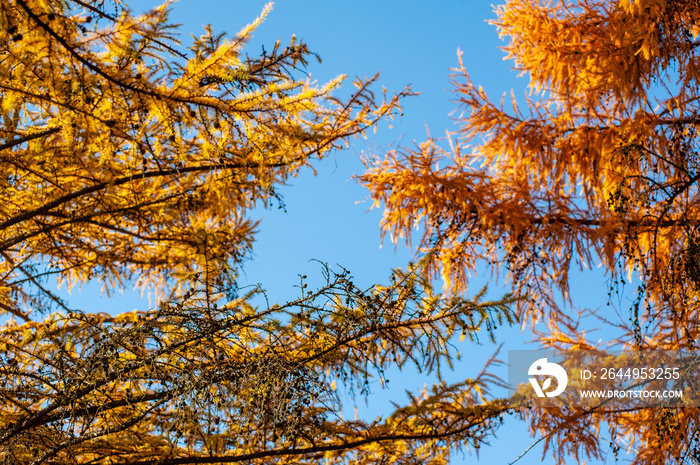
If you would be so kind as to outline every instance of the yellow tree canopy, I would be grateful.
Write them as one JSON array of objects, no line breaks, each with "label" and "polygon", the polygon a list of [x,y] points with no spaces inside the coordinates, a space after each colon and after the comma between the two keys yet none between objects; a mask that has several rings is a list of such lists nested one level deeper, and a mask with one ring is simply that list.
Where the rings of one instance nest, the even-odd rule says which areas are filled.
[{"label": "yellow tree canopy", "polygon": [[150,311],[126,313],[116,316],[83,312],[55,313],[43,321],[1,327],[0,338],[0,449],[3,458],[12,464],[194,464],[251,462],[262,464],[349,462],[366,464],[393,462],[445,463],[455,449],[469,450],[487,441],[506,413],[513,411],[504,400],[494,400],[490,391],[498,379],[485,370],[470,379],[452,384],[440,381],[389,409],[386,415],[368,419],[342,418],[343,400],[349,394],[358,400],[390,381],[386,373],[391,369],[412,367],[434,374],[455,359],[452,343],[457,335],[473,337],[474,332],[513,321],[506,302],[472,302],[457,298],[441,299],[414,272],[395,272],[389,285],[360,290],[348,271],[324,268],[325,284],[313,291],[302,281],[300,298],[280,305],[253,306],[251,300],[262,300],[261,289],[233,299],[226,298],[227,289],[191,279],[191,290]]},{"label": "yellow tree canopy", "polygon": [[698,64],[695,39],[699,10],[687,2],[641,1],[634,2],[590,1],[553,3],[522,0],[498,8],[496,24],[509,43],[505,48],[518,70],[530,76],[533,96],[527,98],[525,109],[513,98],[510,107],[490,101],[481,87],[472,84],[463,65],[454,76],[457,97],[464,110],[459,131],[451,137],[448,149],[430,139],[411,150],[392,152],[382,159],[370,160],[370,170],[361,178],[378,204],[386,206],[383,227],[393,238],[408,237],[418,221],[424,226],[420,248],[428,254],[428,271],[439,274],[454,291],[466,290],[468,271],[485,262],[505,267],[515,289],[532,293],[532,300],[522,304],[522,315],[537,319],[544,311],[551,318],[559,317],[553,290],[568,296],[568,274],[573,264],[592,268],[601,262],[614,276],[642,278],[648,300],[638,317],[673,318],[675,327],[653,332],[657,343],[672,344],[696,338],[691,329],[696,313],[680,304],[694,299],[694,283],[700,282],[693,269],[698,233],[696,182],[698,178],[695,139]]},{"label": "yellow tree canopy", "polygon": [[[0,305],[0,455],[5,463],[131,465],[221,463],[376,463],[399,462],[444,463],[456,448],[478,447],[512,408],[490,396],[489,388],[499,381],[486,371],[455,385],[439,381],[374,421],[343,419],[341,388],[358,397],[386,381],[389,368],[410,366],[436,375],[456,357],[452,342],[515,320],[506,300],[488,303],[438,295],[413,269],[394,272],[388,284],[360,290],[348,271],[322,268],[326,282],[313,291],[302,276],[299,299],[277,305],[267,304],[262,289],[241,296],[235,288],[235,273],[252,240],[255,224],[247,218],[248,209],[276,197],[275,186],[399,109],[400,94],[379,103],[369,87],[373,80],[356,81],[357,90],[344,101],[331,95],[342,79],[320,86],[295,78],[312,55],[303,43],[277,44],[255,58],[243,55],[242,49],[261,18],[227,41],[209,30],[182,54],[164,6],[135,17],[117,1],[117,12],[107,11],[100,0],[9,0],[0,2]],[[115,315],[70,309],[45,283],[52,275],[70,285],[100,278],[108,288],[118,288],[130,281],[158,286],[165,297],[156,309]]]},{"label": "yellow tree canopy", "polygon": [[54,274],[71,284],[99,277],[111,288],[121,286],[126,278],[162,286],[165,280],[202,270],[206,263],[211,271],[240,258],[250,246],[256,224],[247,217],[247,210],[274,196],[276,185],[397,109],[398,97],[376,105],[367,87],[371,81],[357,81],[357,92],[344,102],[332,96],[343,77],[321,86],[293,77],[295,68],[303,67],[311,55],[306,45],[293,39],[287,47],[278,43],[257,58],[242,55],[242,48],[269,9],[230,40],[208,31],[196,40],[186,55],[180,52],[167,18],[168,8],[161,7],[136,17],[124,9],[114,15],[98,7],[103,2],[19,1],[3,2],[0,12],[0,208],[0,307],[19,316],[40,305],[31,302],[29,287],[40,287],[40,277]]},{"label": "yellow tree canopy", "polygon": [[[674,0],[512,0],[497,8],[494,23],[507,43],[504,49],[518,71],[530,78],[530,93],[521,104],[514,98],[494,102],[470,79],[462,62],[454,75],[456,98],[461,107],[460,128],[443,143],[433,140],[368,161],[369,169],[361,178],[376,202],[384,207],[383,229],[394,239],[413,236],[419,223],[420,243],[428,275],[441,277],[453,292],[465,292],[470,271],[486,264],[505,274],[516,292],[527,297],[519,305],[519,315],[532,323],[544,318],[550,328],[540,336],[543,344],[560,348],[590,348],[560,303],[569,299],[570,273],[573,267],[592,268],[602,265],[615,285],[633,280],[637,294],[620,323],[619,343],[636,348],[697,348],[700,287],[700,164],[698,138],[700,119],[699,54],[700,8],[697,2]],[[537,414],[532,426],[546,433],[558,452],[601,454],[602,443],[593,430],[606,421],[619,435],[640,439],[635,463],[652,463],[692,456],[697,426],[697,411],[673,411],[670,419],[653,412],[623,413],[569,415]],[[618,316],[599,311],[597,316],[617,324]]]}]

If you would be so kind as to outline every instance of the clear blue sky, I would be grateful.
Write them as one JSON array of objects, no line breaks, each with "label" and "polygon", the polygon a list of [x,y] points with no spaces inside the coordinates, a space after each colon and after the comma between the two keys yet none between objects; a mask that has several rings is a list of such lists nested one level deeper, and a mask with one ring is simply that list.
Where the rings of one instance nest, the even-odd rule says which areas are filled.
[{"label": "clear blue sky", "polygon": [[[353,142],[348,150],[341,151],[316,166],[317,177],[306,171],[282,188],[287,213],[276,209],[255,211],[262,219],[252,258],[246,265],[242,283],[262,283],[274,301],[294,298],[298,274],[319,275],[319,267],[311,259],[342,265],[368,286],[386,279],[392,267],[405,266],[412,254],[400,243],[396,248],[387,239],[380,249],[379,210],[368,211],[372,203],[366,200],[367,192],[352,180],[352,175],[361,172],[360,154],[372,151],[380,153],[390,147],[425,139],[427,127],[433,136],[439,136],[454,126],[449,114],[454,108],[449,81],[450,68],[457,66],[457,49],[462,49],[465,63],[474,82],[483,86],[489,96],[497,99],[512,88],[521,96],[527,84],[527,78],[518,78],[498,47],[502,45],[494,27],[485,21],[495,17],[489,2],[478,0],[442,0],[433,2],[412,0],[296,1],[287,0],[278,2],[247,48],[251,55],[258,55],[263,44],[269,50],[279,37],[284,45],[294,33],[324,60],[322,64],[312,63],[309,70],[313,79],[321,84],[340,74],[370,76],[381,71],[380,85],[397,92],[409,84],[422,95],[404,101],[404,116],[393,123],[393,130],[382,124],[377,133]],[[201,35],[203,23],[211,23],[217,32],[234,34],[258,15],[266,2],[258,0],[182,0],[173,7],[173,22],[182,23],[182,41],[188,43],[190,33]],[[509,418],[490,447],[480,450],[479,462],[491,464],[506,464],[518,457],[533,441],[523,425]],[[475,376],[496,347],[487,343],[476,347],[464,340],[460,349],[467,357],[448,378],[456,380]],[[390,398],[400,402],[405,399],[403,388],[420,388],[431,379],[421,379],[412,374],[392,380],[390,392],[379,393],[363,411],[378,409]],[[518,328],[498,332],[498,342],[505,342],[503,350],[523,348],[528,336],[521,336]],[[137,296],[128,294],[111,300],[99,299],[109,308],[129,309],[142,305]],[[599,275],[587,284],[574,287],[573,292],[604,295],[603,281]],[[521,465],[541,463],[541,448],[536,448],[516,463]],[[72,302],[94,303],[97,296],[87,289],[73,296]],[[128,1],[135,12],[147,10],[158,4],[152,0]],[[491,282],[491,296],[499,296],[505,289],[503,283]],[[453,463],[475,462],[475,456],[456,454]],[[488,275],[475,278],[472,289],[477,292],[488,280]],[[601,290],[592,293],[589,285]],[[586,305],[601,305],[599,300]]]}]

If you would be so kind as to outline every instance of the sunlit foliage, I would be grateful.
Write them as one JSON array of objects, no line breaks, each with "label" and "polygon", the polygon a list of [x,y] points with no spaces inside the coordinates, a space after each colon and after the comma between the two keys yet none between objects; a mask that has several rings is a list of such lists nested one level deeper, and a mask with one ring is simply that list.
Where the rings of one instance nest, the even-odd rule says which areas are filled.
[{"label": "sunlit foliage", "polygon": [[498,381],[485,371],[472,380],[452,385],[441,382],[411,398],[391,414],[373,421],[343,420],[341,412],[345,389],[361,398],[388,381],[385,370],[406,364],[433,374],[454,358],[451,340],[457,334],[473,337],[474,331],[510,321],[512,315],[503,302],[477,303],[457,298],[444,300],[433,294],[429,286],[412,272],[395,272],[389,285],[360,290],[347,270],[322,268],[326,284],[310,292],[302,276],[300,298],[282,305],[255,307],[247,302],[264,294],[259,288],[230,301],[226,291],[193,279],[189,291],[149,312],[118,315],[73,313],[55,314],[41,322],[4,327],[0,351],[0,409],[0,447],[8,463],[152,463],[179,464],[228,463],[257,459],[257,463],[318,463],[335,458],[357,463],[382,463],[386,459],[442,462],[456,448],[479,447],[509,409],[504,401],[487,401],[490,387]]},{"label": "sunlit foliage", "polygon": [[[504,401],[492,400],[488,389],[499,381],[487,372],[453,385],[440,380],[440,370],[457,356],[453,344],[461,338],[492,337],[492,328],[515,321],[507,299],[493,302],[441,296],[413,267],[393,272],[389,284],[361,289],[348,271],[320,266],[324,283],[312,290],[302,275],[297,300],[271,305],[262,289],[238,290],[235,278],[252,243],[256,225],[249,217],[250,208],[280,201],[275,186],[399,110],[399,100],[411,91],[379,98],[370,90],[374,79],[355,81],[355,90],[344,100],[334,96],[342,77],[320,87],[304,78],[307,61],[315,57],[303,42],[276,43],[250,57],[241,51],[262,17],[228,40],[209,29],[185,51],[176,39],[178,30],[168,23],[168,6],[135,16],[118,0],[8,0],[0,2],[0,329],[0,459],[7,464],[68,464],[329,463],[445,462],[454,449],[477,449],[510,410]],[[410,366],[439,381],[374,421],[343,419],[342,397],[360,398],[388,382],[386,371]],[[160,305],[150,310],[108,315],[99,308],[77,309],[50,289],[54,278],[68,287],[101,280],[107,292],[135,284],[158,291]]]},{"label": "sunlit foliage", "polygon": [[0,12],[0,42],[2,46],[0,82],[2,120],[1,135],[0,244],[3,305],[6,311],[24,314],[22,304],[35,308],[26,289],[39,275],[54,274],[71,284],[99,276],[109,288],[118,287],[126,276],[145,284],[164,285],[164,279],[184,275],[204,266],[223,268],[226,262],[239,259],[249,249],[255,225],[245,214],[252,207],[274,199],[276,185],[395,110],[398,97],[377,105],[366,81],[356,81],[357,92],[344,102],[330,95],[341,83],[341,77],[320,87],[294,77],[295,70],[304,67],[311,55],[306,45],[293,39],[286,47],[278,43],[253,58],[243,55],[241,50],[260,19],[229,40],[210,31],[195,40],[187,53],[179,52],[172,27],[167,24],[167,8],[157,8],[142,16],[133,16],[118,5],[115,13],[99,2],[3,2]]},{"label": "sunlit foliage", "polygon": [[[636,349],[667,348],[697,349],[700,287],[700,236],[699,79],[700,7],[697,2],[677,0],[512,0],[497,8],[495,23],[507,45],[503,48],[519,73],[530,78],[530,93],[518,101],[514,96],[494,103],[468,76],[466,63],[454,71],[455,96],[460,106],[459,129],[443,142],[432,140],[367,161],[370,169],[361,179],[384,210],[383,228],[395,239],[420,234],[420,249],[427,261],[426,274],[440,277],[456,294],[466,290],[469,273],[478,266],[491,265],[495,272],[505,273],[515,292],[528,297],[518,304],[522,320],[548,325],[539,335],[543,345],[562,349],[589,346],[574,313],[566,311],[572,269],[603,267],[611,281],[611,292],[635,294],[617,313],[599,309],[596,314],[604,324],[617,325],[618,345]],[[534,414],[533,427],[546,436],[556,454],[585,453],[598,457],[611,448],[594,431],[608,422],[615,446],[631,440],[636,463],[691,462],[697,459],[697,411],[670,409],[663,421],[675,427],[657,429],[658,411],[603,413],[604,407],[596,412],[566,412]]]}]

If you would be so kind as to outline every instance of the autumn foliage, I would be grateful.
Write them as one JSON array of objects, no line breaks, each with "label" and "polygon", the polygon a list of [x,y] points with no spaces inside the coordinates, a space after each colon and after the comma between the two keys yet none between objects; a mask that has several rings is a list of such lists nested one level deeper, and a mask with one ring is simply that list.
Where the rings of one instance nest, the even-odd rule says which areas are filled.
[{"label": "autumn foliage", "polygon": [[227,41],[209,31],[196,40],[187,54],[179,53],[166,19],[167,9],[157,8],[146,15],[133,17],[124,10],[116,18],[89,3],[77,2],[62,8],[62,2],[5,2],[1,12],[4,59],[2,66],[2,187],[0,200],[4,283],[2,300],[6,311],[24,313],[21,306],[32,303],[25,286],[10,284],[31,282],[36,263],[71,284],[98,276],[110,287],[119,286],[125,276],[134,277],[142,284],[164,284],[165,278],[177,279],[205,266],[221,269],[227,261],[239,259],[250,246],[254,226],[245,211],[274,196],[274,186],[390,113],[397,106],[397,98],[375,106],[365,82],[356,82],[358,92],[346,101],[339,101],[330,94],[340,83],[340,79],[319,87],[293,77],[291,73],[312,57],[304,43],[277,44],[260,57],[246,57],[240,51],[260,19]]},{"label": "autumn foliage", "polygon": [[[235,285],[242,258],[251,247],[255,225],[248,210],[277,198],[277,185],[400,109],[399,100],[411,91],[381,98],[372,93],[372,79],[355,81],[356,90],[345,101],[333,96],[343,77],[320,87],[308,81],[302,71],[314,54],[300,41],[273,44],[254,57],[242,52],[261,17],[229,40],[209,29],[185,51],[176,40],[166,6],[135,16],[119,0],[108,6],[97,0],[8,0],[0,2],[0,303],[0,456],[5,464],[74,464],[319,463],[334,460],[350,463],[441,462],[456,448],[478,447],[511,407],[488,396],[495,379],[487,372],[453,385],[439,381],[377,420],[343,420],[340,388],[359,398],[384,381],[388,368],[409,366],[434,374],[456,357],[450,342],[515,320],[506,300],[485,302],[438,294],[413,266],[393,272],[386,285],[360,288],[348,270],[320,266],[322,286],[309,289],[306,276],[300,277],[298,298],[287,303],[269,304],[262,289],[241,290]],[[96,309],[76,309],[49,287],[54,278],[69,286],[100,280],[108,291],[134,284],[159,291],[159,305],[149,311],[108,314]]]},{"label": "autumn foliage", "polygon": [[[613,326],[618,337],[608,343],[632,349],[697,349],[700,287],[700,160],[698,151],[700,58],[697,51],[700,32],[700,8],[696,2],[676,0],[588,0],[566,1],[512,0],[497,8],[494,23],[507,43],[504,49],[518,71],[530,78],[530,93],[521,100],[514,96],[494,102],[467,75],[468,64],[461,63],[454,75],[455,97],[460,106],[459,129],[444,141],[431,140],[369,160],[369,171],[360,178],[384,210],[383,229],[395,239],[416,235],[415,225],[420,222],[420,250],[426,261],[425,275],[440,277],[454,294],[467,290],[469,272],[485,264],[506,276],[514,291],[528,298],[519,303],[519,315],[524,321],[545,323],[547,329],[536,333],[543,346],[561,349],[591,348],[576,313],[568,310],[572,271],[602,266],[611,281],[611,290],[632,297],[615,312],[604,307],[593,313],[597,324]],[[606,411],[604,406],[594,411],[542,411],[529,414],[533,426],[561,461],[569,454],[602,458],[607,452],[630,448],[635,463],[695,463],[698,457],[698,409],[674,407],[631,411]],[[596,432],[600,428],[610,429],[607,439]]]}]

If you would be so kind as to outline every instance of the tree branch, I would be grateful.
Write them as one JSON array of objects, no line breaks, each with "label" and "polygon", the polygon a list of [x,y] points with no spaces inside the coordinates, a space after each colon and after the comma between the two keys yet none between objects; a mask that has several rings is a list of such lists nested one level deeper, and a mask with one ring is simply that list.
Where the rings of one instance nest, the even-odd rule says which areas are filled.
[{"label": "tree branch", "polygon": [[0,152],[16,146],[27,142],[36,139],[59,132],[62,128],[59,126],[57,127],[53,127],[37,133],[29,134],[19,138],[10,141],[0,145]]}]

